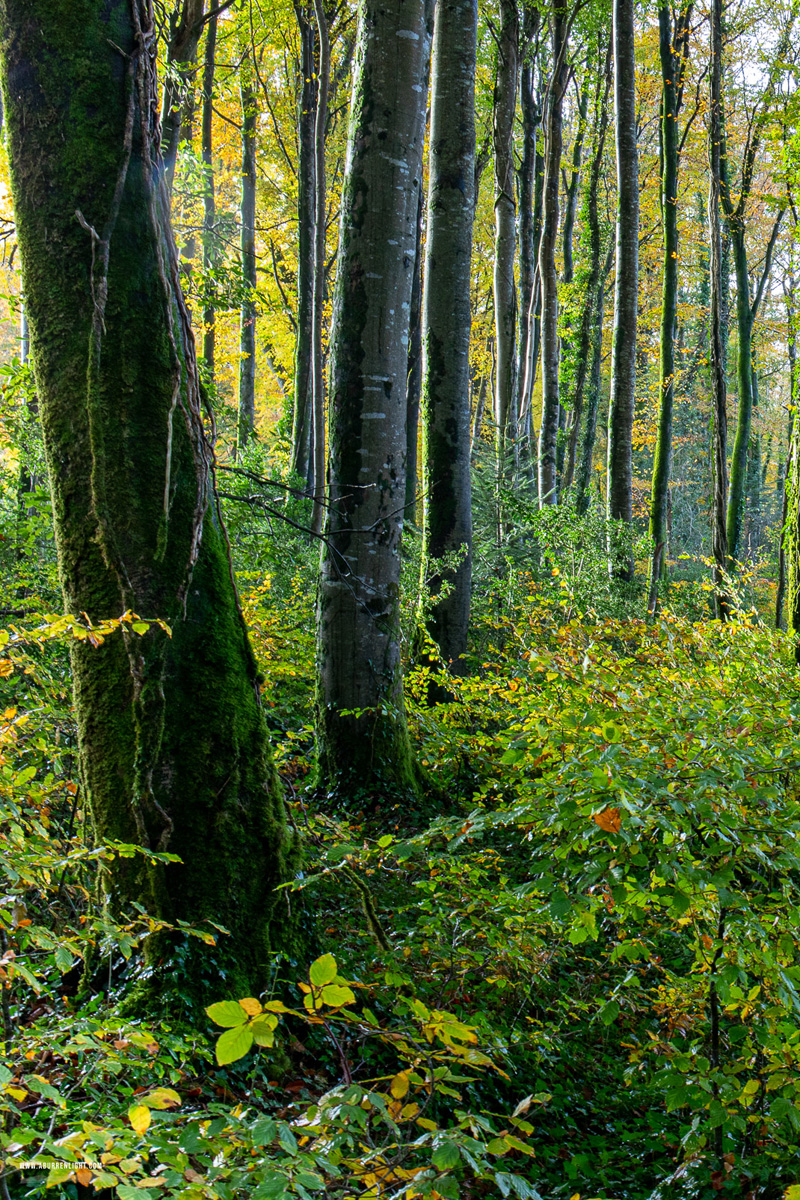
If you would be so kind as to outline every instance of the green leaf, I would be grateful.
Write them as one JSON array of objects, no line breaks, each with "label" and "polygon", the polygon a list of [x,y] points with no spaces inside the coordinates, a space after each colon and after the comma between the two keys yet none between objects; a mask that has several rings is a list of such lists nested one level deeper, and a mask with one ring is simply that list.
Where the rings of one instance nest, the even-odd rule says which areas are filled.
[{"label": "green leaf", "polygon": [[392,835],[386,834],[379,839],[377,844],[379,848],[384,849],[388,848],[392,843],[394,839]]},{"label": "green leaf", "polygon": [[599,1015],[603,1024],[607,1026],[611,1025],[620,1013],[620,1004],[615,1000],[609,1000],[600,1011]]},{"label": "green leaf", "polygon": [[304,1172],[299,1174],[295,1177],[297,1183],[310,1190],[325,1190],[325,1181],[318,1175]]},{"label": "green leaf", "polygon": [[438,1147],[434,1152],[432,1159],[432,1163],[437,1170],[446,1171],[455,1167],[461,1162],[461,1157],[457,1146],[452,1143],[448,1142]]},{"label": "green leaf", "polygon": [[356,999],[355,995],[349,987],[336,984],[328,984],[322,988],[321,997],[325,1004],[334,1007],[338,1007],[354,1003]]},{"label": "green leaf", "polygon": [[247,1015],[243,1008],[236,1001],[224,1001],[213,1004],[206,1008],[206,1013],[215,1024],[227,1028],[234,1028],[245,1024],[247,1020]]},{"label": "green leaf", "polygon": [[59,971],[63,974],[70,970],[74,962],[74,958],[71,952],[64,946],[58,946],[55,951],[55,961]]},{"label": "green leaf", "polygon": [[215,1052],[218,1065],[223,1066],[241,1059],[250,1049],[255,1038],[249,1026],[243,1025],[236,1028],[229,1029],[221,1035],[216,1044]]},{"label": "green leaf", "polygon": [[268,1014],[266,1014],[253,1020],[249,1026],[256,1044],[263,1047],[271,1047],[274,1043],[275,1033],[274,1033],[277,1023],[276,1019]]},{"label": "green leaf", "polygon": [[316,987],[322,987],[333,982],[337,974],[337,966],[335,958],[330,954],[325,954],[315,960],[310,967],[309,976],[312,985]]},{"label": "green leaf", "polygon": [[132,623],[131,628],[134,632],[141,636],[148,632],[149,628],[148,624],[140,621]]},{"label": "green leaf", "polygon": [[251,1137],[254,1145],[259,1147],[269,1145],[274,1139],[277,1133],[277,1123],[273,1120],[267,1117],[262,1116],[253,1125],[251,1131]]}]

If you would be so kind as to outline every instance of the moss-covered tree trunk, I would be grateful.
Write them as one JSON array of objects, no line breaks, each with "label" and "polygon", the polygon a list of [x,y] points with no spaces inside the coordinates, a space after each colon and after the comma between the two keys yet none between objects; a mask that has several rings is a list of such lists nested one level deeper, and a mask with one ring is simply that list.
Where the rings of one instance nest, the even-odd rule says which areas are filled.
[{"label": "moss-covered tree trunk", "polygon": [[[595,345],[602,346],[602,308],[604,288],[601,284],[603,238],[599,215],[599,186],[608,126],[608,103],[611,79],[610,44],[604,45],[602,33],[598,39],[598,56],[594,103],[592,153],[585,189],[582,210],[588,230],[589,258],[584,294],[583,308],[575,352],[574,387],[571,399],[571,419],[563,478],[564,491],[572,486],[575,475],[582,421],[587,392],[593,378],[592,367]],[[597,414],[597,406],[595,401],[589,451],[589,472],[594,448]]]},{"label": "moss-covered tree trunk", "polygon": [[216,339],[216,319],[213,275],[217,261],[216,200],[213,154],[213,107],[218,18],[214,14],[208,21],[204,54],[203,79],[203,96],[201,130],[201,152],[203,167],[203,265],[205,292],[205,300],[203,310],[203,359],[207,381],[213,385],[215,378]]},{"label": "moss-covered tree trunk", "polygon": [[556,458],[559,417],[559,386],[560,344],[558,326],[558,277],[556,263],[559,221],[559,199],[563,137],[562,128],[563,99],[568,77],[566,40],[567,32],[567,10],[564,0],[553,0],[551,16],[551,53],[553,65],[543,123],[545,142],[545,167],[542,230],[539,248],[539,273],[541,284],[541,332],[542,410],[538,455],[538,490],[540,505],[555,505],[557,501],[557,481]]},{"label": "moss-covered tree trunk", "polygon": [[291,468],[306,482],[314,475],[311,455],[313,423],[312,378],[313,344],[315,189],[315,129],[317,82],[316,77],[314,17],[304,0],[297,0],[294,6],[300,38],[300,52],[297,111],[298,267],[297,276],[297,301],[291,453]]},{"label": "moss-covered tree trunk", "polygon": [[497,430],[498,471],[502,474],[508,467],[508,456],[517,452],[518,417],[514,402],[516,397],[515,386],[516,352],[515,344],[517,299],[515,279],[516,221],[513,138],[518,82],[519,15],[516,0],[500,0],[500,27],[497,36],[497,60],[493,102],[493,144],[495,200],[495,255],[493,277],[496,358],[495,381],[495,418]]},{"label": "moss-covered tree trunk", "polygon": [[311,527],[315,536],[321,532],[324,520],[324,499],[326,454],[324,357],[323,346],[327,196],[325,150],[328,119],[328,99],[331,57],[328,25],[323,0],[313,0],[317,31],[318,53],[317,92],[314,131],[314,270],[312,337],[313,481],[313,503]]},{"label": "moss-covered tree trunk", "polygon": [[162,148],[168,188],[172,189],[179,145],[184,126],[184,118],[187,98],[193,86],[198,44],[203,25],[204,0],[183,0],[180,6],[176,7],[170,18],[170,34],[167,46],[167,70],[162,99]]},{"label": "moss-covered tree trunk", "polygon": [[405,499],[406,408],[409,320],[424,132],[425,0],[361,0],[347,151],[331,346],[329,500],[318,609],[318,742],[321,782],[341,795],[407,792],[415,783],[403,704],[400,653],[400,547]]},{"label": "moss-covered tree trunk", "polygon": [[[632,434],[635,402],[638,289],[638,250],[639,192],[637,139],[633,0],[613,0],[613,43],[617,185],[616,273],[609,413],[608,417],[607,514],[611,520],[632,521]],[[611,570],[621,578],[628,579],[633,576],[633,561],[626,557],[624,561],[611,561]]]},{"label": "moss-covered tree trunk", "polygon": [[[427,627],[444,660],[457,671],[466,648],[470,606],[472,551],[469,354],[471,319],[470,275],[472,254],[475,139],[474,109],[477,20],[477,0],[438,0],[434,31],[428,209],[423,316],[423,420],[425,487],[424,553],[429,585],[436,602],[430,610]],[[461,554],[457,567],[443,564],[446,557]]]},{"label": "moss-covered tree trunk", "polygon": [[255,429],[256,335],[256,297],[257,275],[256,244],[256,151],[257,99],[252,59],[252,48],[248,46],[244,50],[239,70],[242,113],[241,235],[242,274],[243,296],[241,307],[238,429],[237,452],[240,457]]},{"label": "moss-covered tree trunk", "polygon": [[158,917],[197,923],[212,919],[231,930],[214,951],[182,936],[161,941],[154,968],[177,985],[185,974],[213,990],[263,982],[277,903],[285,921],[286,899],[276,900],[275,885],[286,878],[289,844],[259,701],[259,679],[235,593],[227,542],[215,499],[212,453],[204,425],[193,337],[179,282],[179,265],[168,217],[169,200],[158,148],[153,15],[147,0],[71,0],[68,13],[60,0],[0,0],[0,31],[13,195],[54,510],[60,576],[67,610],[99,621],[129,610],[170,623],[172,637],[158,631],[111,636],[98,649],[81,642],[73,651],[75,703],[79,732],[82,780],[98,836],[180,856],[181,863],[151,865],[142,855],[116,861],[107,880],[119,904],[141,901]]},{"label": "moss-covered tree trunk", "polygon": [[652,542],[648,611],[651,615],[657,612],[659,585],[666,562],[668,494],[670,478],[673,414],[675,387],[675,338],[677,325],[679,236],[678,232],[677,195],[679,163],[678,116],[682,98],[682,85],[692,4],[686,4],[673,25],[672,7],[664,1],[658,9],[660,58],[662,77],[660,144],[662,168],[660,194],[663,236],[662,305],[660,328],[660,367],[659,416],[653,468],[650,514],[650,535]]}]

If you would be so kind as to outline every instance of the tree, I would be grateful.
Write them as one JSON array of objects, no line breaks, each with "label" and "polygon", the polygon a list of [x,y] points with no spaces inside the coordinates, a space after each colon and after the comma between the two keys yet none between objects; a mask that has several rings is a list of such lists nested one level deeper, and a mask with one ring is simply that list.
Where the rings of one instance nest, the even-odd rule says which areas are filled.
[{"label": "tree", "polygon": [[[172,636],[153,628],[141,638],[134,628],[97,646],[78,642],[73,652],[74,696],[79,732],[81,775],[98,837],[138,845],[145,853],[117,860],[109,880],[118,904],[141,901],[156,917],[198,923],[213,919],[230,930],[213,954],[192,952],[193,939],[162,941],[152,953],[156,977],[219,980],[213,965],[226,964],[227,986],[261,983],[273,938],[276,903],[285,922],[286,902],[273,889],[288,876],[291,849],[260,707],[260,680],[238,603],[214,485],[213,454],[205,427],[193,335],[180,287],[178,258],[169,224],[169,199],[158,149],[153,16],[148,0],[76,0],[68,14],[57,0],[41,0],[33,14],[28,0],[1,0],[0,29],[12,184],[37,385],[50,474],[60,575],[66,609],[98,621],[129,611],[168,622]],[[182,860],[164,865],[145,852],[169,852]]]},{"label": "tree", "polygon": [[318,743],[321,780],[344,796],[366,791],[405,792],[416,782],[403,706],[399,619],[400,542],[405,501],[406,395],[409,319],[424,132],[425,98],[422,85],[426,53],[425,0],[362,0],[360,6],[331,342],[329,491],[318,610]]},{"label": "tree", "polygon": [[675,386],[675,343],[678,297],[678,177],[680,150],[678,134],[678,116],[681,106],[692,3],[686,3],[674,21],[669,0],[662,0],[658,10],[660,56],[662,79],[660,142],[662,165],[660,200],[663,229],[663,281],[660,338],[660,384],[659,425],[654,457],[650,520],[652,551],[648,611],[653,614],[657,609],[659,581],[666,558],[668,495],[672,446],[672,429]]},{"label": "tree", "polygon": [[[472,535],[470,470],[470,281],[474,203],[475,128],[474,109],[477,14],[477,0],[438,0],[434,29],[428,209],[423,316],[423,424],[425,480],[424,554],[431,594],[436,600],[428,618],[428,629],[444,660],[457,670],[466,648],[470,606]],[[457,567],[442,567],[442,560],[457,553],[462,557]]]},{"label": "tree", "polygon": [[500,26],[497,36],[497,56],[493,108],[495,251],[493,286],[495,313],[495,418],[497,426],[498,471],[505,472],[508,453],[517,453],[517,413],[515,407],[515,360],[516,290],[514,272],[516,241],[516,208],[514,178],[513,136],[518,77],[519,18],[516,0],[500,0]]},{"label": "tree", "polygon": [[542,299],[541,322],[542,392],[542,417],[539,442],[538,469],[539,502],[543,505],[557,504],[556,454],[559,419],[559,378],[560,350],[558,328],[558,280],[556,263],[559,217],[559,190],[563,141],[562,124],[562,109],[564,94],[569,76],[566,58],[567,46],[567,10],[565,0],[553,0],[551,18],[551,43],[552,69],[544,118],[545,142],[545,166],[542,233],[539,248],[539,269]]},{"label": "tree", "polygon": [[247,45],[244,50],[240,67],[240,88],[242,112],[241,248],[243,297],[241,308],[239,388],[239,413],[237,451],[240,457],[255,429],[256,333],[256,297],[257,275],[256,252],[256,157],[257,97],[251,56],[256,52],[252,45]]},{"label": "tree", "polygon": [[[638,291],[638,248],[639,198],[636,108],[633,0],[613,0],[613,45],[617,182],[616,271],[610,397],[608,424],[607,510],[609,519],[630,523],[632,516],[632,496],[631,443],[635,400]],[[632,578],[633,564],[629,561],[612,564],[614,572],[624,579]]]},{"label": "tree", "polygon": [[216,226],[216,208],[213,155],[213,106],[218,18],[215,13],[208,21],[204,54],[202,122],[203,204],[203,267],[206,295],[203,312],[203,359],[208,382],[213,383],[215,376],[216,333],[216,316],[213,295],[213,274],[217,264]]},{"label": "tree", "polygon": [[313,417],[312,363],[313,359],[313,325],[315,274],[315,240],[316,194],[315,189],[317,84],[314,29],[305,0],[297,0],[294,5],[300,37],[300,51],[297,110],[297,177],[298,197],[296,342],[295,347],[291,461],[294,472],[307,482],[313,477],[312,443]]}]

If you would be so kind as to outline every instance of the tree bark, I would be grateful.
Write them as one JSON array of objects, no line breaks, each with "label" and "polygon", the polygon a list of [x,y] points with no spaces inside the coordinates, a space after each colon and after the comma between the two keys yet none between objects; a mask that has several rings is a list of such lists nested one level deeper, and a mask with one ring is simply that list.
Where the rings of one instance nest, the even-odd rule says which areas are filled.
[{"label": "tree bark", "polygon": [[[638,236],[639,214],[638,161],[636,134],[636,110],[633,0],[613,0],[613,39],[616,153],[618,198],[617,203],[616,270],[610,397],[608,427],[607,514],[610,520],[632,521],[632,434],[635,400],[638,285]],[[621,579],[632,579],[633,559],[610,562],[611,570]]]},{"label": "tree bark", "polygon": [[684,6],[673,26],[671,3],[664,0],[658,9],[660,58],[662,78],[660,141],[662,166],[660,198],[663,234],[663,263],[662,306],[660,326],[660,395],[658,428],[654,456],[650,513],[650,536],[652,540],[650,579],[647,607],[650,615],[655,615],[658,607],[659,584],[666,562],[668,496],[671,467],[673,414],[675,387],[675,341],[678,305],[678,260],[679,238],[677,213],[679,160],[678,115],[681,106],[684,67],[686,59],[691,3]]},{"label": "tree bark", "polygon": [[[466,649],[470,607],[472,552],[469,355],[471,319],[470,292],[474,202],[473,193],[475,146],[475,75],[477,32],[477,0],[438,0],[434,30],[427,236],[423,309],[423,422],[425,485],[424,555],[431,596],[436,599],[427,619],[428,631],[450,669],[458,671]],[[456,568],[441,561],[456,554],[462,556]]]},{"label": "tree bark", "polygon": [[566,59],[567,13],[565,0],[553,0],[551,16],[551,52],[553,65],[544,116],[545,164],[542,231],[539,248],[539,275],[541,283],[541,325],[542,415],[539,440],[538,467],[539,505],[555,505],[557,501],[557,444],[559,417],[559,379],[560,351],[558,327],[558,276],[556,266],[559,218],[559,195],[563,138],[562,127],[562,104],[568,76]]},{"label": "tree bark", "polygon": [[714,417],[713,437],[714,485],[712,512],[712,544],[714,560],[715,610],[718,620],[728,619],[729,603],[726,594],[726,575],[728,568],[728,549],[726,519],[728,496],[727,437],[726,321],[727,301],[724,281],[721,227],[721,202],[723,142],[724,134],[722,103],[722,0],[713,0],[711,19],[711,48],[709,146],[710,179],[709,186],[710,308],[711,375]]},{"label": "tree bark", "polygon": [[325,149],[328,114],[328,96],[330,76],[330,45],[328,27],[323,0],[314,0],[314,9],[317,26],[318,57],[317,97],[314,131],[314,156],[315,174],[313,323],[312,329],[313,491],[311,530],[316,535],[321,532],[324,520],[324,501],[326,450],[325,427],[325,389],[323,343],[327,198]]},{"label": "tree bark", "polygon": [[257,99],[252,64],[249,58],[254,49],[248,48],[243,56],[240,68],[240,89],[242,112],[241,244],[243,297],[241,307],[238,432],[237,456],[241,457],[255,429],[256,333],[256,298],[257,276],[256,243],[256,151]]},{"label": "tree bark", "polygon": [[[563,490],[571,487],[574,479],[587,382],[593,378],[592,372],[595,346],[602,345],[602,309],[605,279],[601,280],[603,240],[598,207],[599,186],[608,126],[608,100],[611,82],[611,66],[610,45],[604,51],[601,43],[598,48],[600,62],[597,77],[594,104],[592,160],[585,188],[584,209],[589,238],[589,265],[576,355],[574,391],[571,399],[572,421],[569,432],[563,481]],[[596,430],[597,406],[595,399],[590,445],[590,460],[593,453]],[[605,70],[601,65],[605,57]]]},{"label": "tree bark", "polygon": [[298,220],[297,328],[295,348],[291,462],[293,472],[308,483],[313,477],[312,447],[313,414],[312,374],[315,240],[315,159],[316,73],[314,29],[303,1],[294,4],[300,37],[301,55],[297,123]]},{"label": "tree bark", "polygon": [[590,488],[599,409],[606,282],[613,263],[610,250],[604,265],[601,269],[597,284],[596,295],[593,305],[594,317],[591,336],[591,366],[589,371],[586,401],[586,417],[580,459],[576,474],[576,509],[579,515],[585,515],[589,508],[591,499]]},{"label": "tree bark", "polygon": [[172,190],[179,146],[183,129],[187,95],[193,84],[198,45],[202,30],[204,0],[183,0],[170,17],[170,35],[167,47],[167,75],[163,89],[161,122],[162,130],[162,149],[168,189]]},{"label": "tree bark", "polygon": [[[169,623],[172,637],[156,628],[110,636],[98,647],[76,642],[72,654],[82,780],[98,837],[139,845],[143,853],[113,861],[104,887],[121,907],[140,901],[156,918],[200,924],[212,919],[231,930],[212,950],[180,932],[159,936],[150,955],[154,987],[217,991],[221,976],[231,989],[263,984],[278,910],[286,923],[286,900],[276,900],[275,885],[286,879],[289,842],[260,706],[260,681],[239,607],[213,481],[213,454],[205,433],[191,321],[180,290],[178,258],[169,223],[169,197],[158,149],[153,17],[148,0],[77,0],[66,20],[61,0],[37,0],[35,16],[27,0],[0,0],[0,31],[13,195],[53,503],[60,576],[67,612],[99,621],[131,610]],[[160,851],[181,856],[169,865],[151,857]]]},{"label": "tree bark", "polygon": [[518,70],[519,17],[516,0],[500,0],[500,27],[497,39],[497,63],[493,102],[493,135],[495,198],[495,257],[493,279],[496,361],[495,384],[495,417],[497,428],[497,448],[498,472],[501,477],[509,472],[509,456],[517,452],[517,414],[514,403],[516,354],[515,343],[517,297],[514,273],[516,250],[516,210],[514,176],[513,135],[517,93]]},{"label": "tree bark", "polygon": [[530,316],[536,273],[537,247],[534,225],[534,209],[537,155],[537,135],[541,117],[534,90],[534,64],[535,50],[532,43],[538,32],[540,16],[536,9],[525,9],[522,51],[524,55],[520,76],[520,108],[522,128],[522,153],[517,175],[517,187],[519,210],[519,290],[517,343],[518,347],[518,365],[515,382],[517,395],[513,404],[519,416],[520,453],[529,459],[531,450],[524,442],[522,426],[526,409],[526,385],[528,378],[531,331]]},{"label": "tree bark", "polygon": [[213,385],[215,378],[216,330],[216,316],[213,295],[214,290],[213,275],[217,259],[216,232],[216,205],[213,154],[213,104],[217,33],[217,15],[208,21],[204,57],[201,148],[204,181],[203,190],[204,213],[203,234],[203,261],[204,283],[206,296],[203,313],[203,359],[207,381]]},{"label": "tree bark", "polygon": [[406,403],[409,309],[413,280],[415,236],[424,136],[425,0],[361,0],[345,176],[331,351],[329,502],[318,609],[318,744],[321,782],[342,795],[409,793],[416,780],[403,706],[399,616],[400,543],[405,499]]}]

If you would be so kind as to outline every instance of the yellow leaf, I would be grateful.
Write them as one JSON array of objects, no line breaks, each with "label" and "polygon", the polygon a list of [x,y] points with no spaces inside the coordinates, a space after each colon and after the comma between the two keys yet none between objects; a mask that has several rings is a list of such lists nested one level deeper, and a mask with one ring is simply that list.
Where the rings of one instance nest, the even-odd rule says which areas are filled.
[{"label": "yellow leaf", "polygon": [[617,808],[607,808],[601,812],[593,815],[592,819],[603,831],[607,832],[618,833],[621,826],[620,810]]},{"label": "yellow leaf", "polygon": [[262,1007],[259,1001],[254,998],[245,998],[238,1001],[239,1005],[243,1008],[247,1015],[251,1017],[259,1015],[262,1011]]},{"label": "yellow leaf", "polygon": [[134,1105],[129,1108],[128,1113],[128,1117],[133,1128],[138,1134],[143,1135],[147,1130],[151,1124],[152,1116],[149,1108],[144,1105]]},{"label": "yellow leaf", "polygon": [[94,1175],[90,1169],[84,1167],[80,1167],[75,1172],[76,1181],[84,1186],[88,1186],[91,1182]]},{"label": "yellow leaf", "polygon": [[19,1102],[22,1102],[28,1094],[26,1090],[18,1087],[5,1087],[5,1092],[10,1095]]},{"label": "yellow leaf", "polygon": [[181,1097],[177,1092],[169,1088],[157,1088],[142,1098],[142,1102],[150,1108],[162,1110],[181,1106]]},{"label": "yellow leaf", "polygon": [[401,1072],[392,1079],[390,1089],[392,1096],[396,1099],[401,1099],[409,1092],[409,1080],[407,1072]]}]

